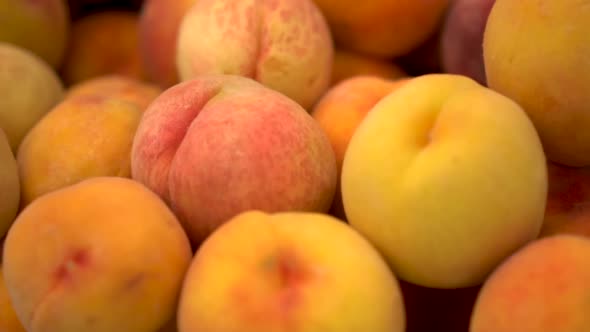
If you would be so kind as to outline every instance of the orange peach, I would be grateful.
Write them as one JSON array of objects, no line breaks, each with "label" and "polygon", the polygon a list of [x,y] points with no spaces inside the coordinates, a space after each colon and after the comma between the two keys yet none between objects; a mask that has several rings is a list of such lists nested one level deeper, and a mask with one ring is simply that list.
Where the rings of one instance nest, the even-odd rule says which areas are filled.
[{"label": "orange peach", "polygon": [[163,88],[169,87],[179,82],[179,79],[176,66],[176,48],[178,32],[182,19],[186,13],[197,0],[181,0],[177,1],[163,0],[145,0],[142,5],[138,25],[139,32],[140,54],[150,80],[157,83]]},{"label": "orange peach", "polygon": [[64,89],[62,82],[54,70],[40,58],[30,51],[11,44],[0,42],[0,100],[0,127],[4,130],[13,153],[17,151],[19,145],[26,134],[50,109],[63,99]]},{"label": "orange peach", "polygon": [[[357,76],[345,80],[332,87],[320,100],[311,112],[312,115],[326,133],[336,156],[337,168],[339,178],[347,146],[356,129],[373,106],[384,97],[405,83],[409,79],[389,80],[373,76]],[[330,213],[341,219],[346,219],[339,184],[338,183],[336,193]]]},{"label": "orange peach", "polygon": [[547,1],[529,0],[496,0],[488,18],[484,35],[484,62],[488,86],[518,103],[527,113],[533,122],[541,138],[548,160],[565,165],[579,167],[590,166],[590,93],[590,63],[589,59],[590,49],[590,10],[586,1],[572,0]]},{"label": "orange peach", "polygon": [[561,233],[567,233],[583,235],[590,237],[590,168],[573,168],[550,162],[548,164],[548,195],[543,226],[541,230],[541,236],[548,236]]},{"label": "orange peach", "polygon": [[133,143],[131,158],[132,177],[148,186],[168,203],[184,225],[193,243],[198,244],[217,227],[238,213],[252,208],[272,212],[299,210],[324,212],[329,209],[335,192],[337,177],[335,157],[329,141],[321,127],[300,105],[283,95],[249,78],[231,75],[204,75],[195,79],[178,84],[165,91],[148,107],[142,118]]},{"label": "orange peach", "polygon": [[177,55],[177,66],[181,80],[187,80],[203,74],[229,74],[249,77],[272,89],[280,92],[297,102],[305,109],[309,109],[320,97],[330,85],[333,57],[333,44],[329,29],[322,14],[311,0],[198,0],[184,17],[179,31]]},{"label": "orange peach", "polygon": [[3,272],[9,295],[18,318],[29,332],[89,332],[122,331],[153,332],[165,325],[175,315],[183,279],[192,257],[189,241],[176,217],[159,197],[142,185],[129,179],[110,177],[100,177],[83,181],[40,197],[22,211],[7,235],[3,256]]},{"label": "orange peach", "polygon": [[335,41],[344,48],[371,55],[383,57],[396,57],[407,54],[428,39],[437,29],[451,0],[407,1],[377,0],[367,1],[345,0],[314,0],[322,11],[331,27]]},{"label": "orange peach", "polygon": [[40,196],[52,191],[75,183],[87,178],[101,176],[131,177],[130,156],[133,139],[144,109],[138,104],[112,97],[93,95],[81,95],[67,98],[48,113],[26,136],[18,151],[17,158],[22,186],[21,206],[25,206]]},{"label": "orange peach", "polygon": [[349,51],[342,49],[336,49],[334,55],[334,59],[331,85],[335,85],[341,81],[350,78],[358,76],[375,76],[392,80],[408,76],[401,68],[392,61],[386,60]]},{"label": "orange peach", "polygon": [[109,10],[90,14],[75,21],[72,26],[70,39],[61,72],[61,76],[67,85],[71,85],[95,77],[108,74],[118,74],[141,80],[147,80],[147,74],[140,57],[138,30],[138,14],[133,12]]},{"label": "orange peach", "polygon": [[163,91],[157,86],[147,82],[134,79],[130,77],[115,74],[113,75],[105,75],[82,81],[74,85],[70,86],[66,93],[66,98],[83,95],[86,96],[100,96],[119,99],[133,103],[137,105],[143,110]]},{"label": "orange peach", "polygon": [[12,304],[12,300],[11,300],[7,290],[2,271],[2,267],[0,264],[0,331],[5,332],[26,332],[24,328],[18,318]]},{"label": "orange peach", "polygon": [[68,5],[66,1],[60,0],[27,1],[19,0],[0,0],[0,42],[6,42],[28,50],[43,60],[46,64],[55,69],[59,67],[62,62],[68,39],[70,26]]},{"label": "orange peach", "polygon": [[511,331],[528,332],[567,332],[590,331],[590,300],[590,259],[590,239],[581,236],[561,234],[536,240],[520,250],[503,262],[485,282],[478,296],[471,319],[470,332],[507,332]]},{"label": "orange peach", "polygon": [[296,212],[268,214],[257,211],[247,211],[233,218],[216,230],[203,244],[194,257],[183,284],[178,312],[179,332],[209,331],[276,332],[280,331],[301,332],[405,332],[404,307],[397,279],[375,248],[363,237],[347,225],[332,217],[321,214]]},{"label": "orange peach", "polygon": [[0,127],[0,238],[4,236],[16,217],[18,211],[20,196],[20,184],[17,163],[8,143],[6,136]]}]

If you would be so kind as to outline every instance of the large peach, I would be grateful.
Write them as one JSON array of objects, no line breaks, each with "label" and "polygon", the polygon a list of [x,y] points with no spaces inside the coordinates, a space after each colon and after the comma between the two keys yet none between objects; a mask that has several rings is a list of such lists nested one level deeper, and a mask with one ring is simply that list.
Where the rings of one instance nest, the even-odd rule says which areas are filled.
[{"label": "large peach", "polygon": [[407,54],[425,41],[436,31],[451,0],[408,1],[376,0],[368,1],[346,0],[314,0],[325,16],[332,30],[335,41],[344,48],[371,55],[382,57],[396,57]]},{"label": "large peach", "polygon": [[6,233],[16,217],[18,211],[20,196],[20,184],[17,163],[8,143],[8,141],[2,129],[0,127],[0,238],[2,238]]},{"label": "large peach", "polygon": [[310,108],[330,85],[333,56],[333,45],[329,29],[321,13],[311,0],[198,0],[183,18],[178,36],[177,65],[181,80],[187,80],[203,74],[230,74],[248,77],[284,94],[297,102],[306,109]]},{"label": "large peach", "polygon": [[431,74],[414,78],[376,104],[361,123],[350,140],[343,164],[341,181],[344,206],[348,222],[376,245],[400,278],[418,285],[435,288],[458,288],[478,285],[503,259],[539,235],[542,223],[547,191],[547,174],[545,158],[539,138],[531,122],[518,104],[464,76],[447,74]]},{"label": "large peach", "polygon": [[[356,129],[373,106],[384,97],[405,83],[409,79],[390,80],[374,76],[355,76],[342,81],[326,92],[310,113],[326,133],[336,156],[338,179],[340,179],[342,165],[348,144]],[[337,184],[337,188],[330,213],[341,219],[346,219],[341,197],[340,184]]]},{"label": "large peach", "polygon": [[131,165],[133,178],[145,184],[166,200],[183,223],[193,243],[197,244],[221,224],[240,212],[251,209],[258,209],[270,212],[298,210],[323,212],[329,209],[335,191],[337,176],[335,157],[327,137],[316,121],[299,105],[287,97],[248,78],[229,75],[206,75],[178,84],[162,93],[148,108],[142,118],[133,143]]},{"label": "large peach", "polygon": [[18,318],[29,332],[89,332],[120,331],[154,332],[174,317],[183,279],[192,257],[189,241],[175,216],[157,195],[133,180],[113,177],[101,177],[86,180],[43,196],[24,209],[7,235],[3,256],[3,271],[7,289]]},{"label": "large peach", "polygon": [[70,85],[102,75],[115,74],[126,76],[140,80],[147,80],[146,70],[140,56],[138,30],[138,14],[130,11],[112,10],[105,10],[87,15],[75,21],[72,25],[70,39],[61,72],[61,76],[66,84]]},{"label": "large peach", "polygon": [[12,150],[15,154],[24,137],[34,124],[62,99],[64,90],[62,82],[53,69],[39,57],[27,50],[10,44],[0,42],[0,126],[5,132]]},{"label": "large peach", "polygon": [[452,3],[443,25],[441,36],[441,45],[442,69],[448,73],[465,75],[475,80],[482,85],[486,85],[486,80],[483,55],[483,37],[487,19],[495,0],[457,0]]},{"label": "large peach", "polygon": [[2,267],[0,264],[0,331],[5,332],[26,332],[24,328],[18,318],[12,304],[12,300],[11,300],[7,290],[2,271]]},{"label": "large peach", "polygon": [[590,296],[590,239],[579,236],[562,234],[536,240],[520,250],[501,264],[484,284],[475,304],[471,320],[470,332],[507,332],[511,331],[528,332],[567,332],[590,331],[590,304],[588,300]]},{"label": "large peach", "polygon": [[22,0],[0,0],[0,21],[2,25],[0,32],[0,42],[6,42],[28,50],[39,57],[52,68],[58,68],[62,62],[69,35],[70,20],[67,2],[63,0],[26,1]]},{"label": "large peach", "polygon": [[299,212],[268,214],[257,211],[247,211],[233,218],[216,230],[203,244],[196,254],[186,275],[181,294],[178,323],[180,332],[199,331],[227,331],[260,332],[281,331],[304,332],[320,331],[325,332],[405,332],[405,320],[404,309],[398,282],[383,259],[370,243],[347,225],[332,217],[320,214]]},{"label": "large peach", "polygon": [[143,106],[119,98],[102,95],[74,95],[67,98],[53,109],[32,128],[23,141],[17,154],[17,158],[22,187],[22,200],[21,205],[25,206],[40,196],[49,192],[75,183],[87,178],[101,176],[131,177],[130,155],[135,132],[144,110]]},{"label": "large peach", "polygon": [[570,166],[590,166],[590,93],[590,62],[588,58],[590,47],[588,40],[590,33],[590,12],[587,2],[576,0],[546,1],[528,0],[517,1],[508,0],[496,0],[488,18],[484,36],[484,60],[488,86],[520,104],[534,123],[543,143],[547,157],[552,161]]},{"label": "large peach", "polygon": [[540,235],[543,237],[563,233],[567,233],[583,235],[590,237],[590,168],[578,168],[568,167],[550,162],[548,164],[548,180],[549,188],[544,220]]},{"label": "large peach", "polygon": [[402,68],[397,65],[392,61],[366,55],[338,48],[334,51],[334,58],[332,74],[331,86],[335,85],[341,81],[358,76],[375,76],[391,80],[407,77],[407,75]]},{"label": "large peach", "polygon": [[176,49],[179,28],[183,17],[197,0],[180,0],[176,1],[164,0],[145,0],[142,5],[138,24],[139,34],[140,55],[150,80],[154,81],[162,87],[166,88],[178,83],[180,79],[178,75],[176,64]]}]

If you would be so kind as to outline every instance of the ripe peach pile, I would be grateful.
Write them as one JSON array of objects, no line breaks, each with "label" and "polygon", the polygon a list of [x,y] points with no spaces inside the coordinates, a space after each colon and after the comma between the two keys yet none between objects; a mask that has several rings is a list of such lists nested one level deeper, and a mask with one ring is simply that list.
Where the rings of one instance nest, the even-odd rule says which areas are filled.
[{"label": "ripe peach pile", "polygon": [[590,332],[590,2],[570,0],[136,0],[0,0],[0,332]]}]

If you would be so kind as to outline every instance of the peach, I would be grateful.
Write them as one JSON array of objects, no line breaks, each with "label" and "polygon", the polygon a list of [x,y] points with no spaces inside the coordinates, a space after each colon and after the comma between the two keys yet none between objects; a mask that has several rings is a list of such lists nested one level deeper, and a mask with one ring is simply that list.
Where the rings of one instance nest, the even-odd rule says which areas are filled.
[{"label": "peach", "polygon": [[588,300],[590,296],[590,259],[590,239],[581,236],[561,234],[536,240],[517,252],[501,264],[486,281],[479,294],[472,314],[470,332],[505,332],[518,330],[520,332],[573,332],[590,330],[590,304]]},{"label": "peach", "polygon": [[28,332],[81,332],[125,331],[150,332],[158,330],[175,315],[183,279],[192,257],[190,244],[178,220],[159,197],[134,180],[114,177],[96,177],[41,196],[21,212],[7,236],[3,256],[5,282],[17,316]]},{"label": "peach", "polygon": [[337,177],[335,157],[328,138],[316,121],[298,104],[285,96],[251,79],[233,75],[203,75],[198,78],[175,85],[164,92],[148,107],[141,120],[133,144],[131,155],[132,177],[148,186],[167,202],[182,222],[193,243],[197,245],[218,226],[240,212],[251,209],[276,212],[297,210],[323,212],[329,209],[335,192]]},{"label": "peach", "polygon": [[405,320],[404,309],[398,282],[383,259],[371,244],[353,229],[333,217],[316,213],[290,212],[268,214],[258,211],[248,211],[236,216],[220,227],[206,240],[193,258],[183,284],[178,312],[179,332],[200,331],[239,331],[248,332],[285,331],[300,332],[323,331],[354,332],[362,331],[381,332],[405,332]]},{"label": "peach", "polygon": [[23,0],[0,0],[0,22],[2,22],[2,29],[0,29],[0,42],[5,42],[28,50],[40,58],[48,65],[53,68],[58,68],[62,62],[69,35],[70,22],[67,2],[63,0],[45,0],[41,1]]},{"label": "peach", "polygon": [[21,205],[25,206],[40,196],[52,191],[91,177],[106,176],[131,177],[130,157],[133,139],[144,109],[141,105],[113,97],[94,95],[80,95],[67,98],[53,109],[31,129],[21,145],[17,157],[22,187]]},{"label": "peach", "polygon": [[176,1],[162,0],[145,0],[142,5],[138,25],[139,32],[140,54],[141,58],[150,80],[154,81],[163,88],[167,88],[177,83],[181,80],[178,76],[176,65],[176,47],[179,29],[182,19],[186,13],[197,0],[180,0]]},{"label": "peach", "polygon": [[15,312],[4,281],[3,273],[1,271],[2,267],[0,264],[0,331],[5,332],[26,332],[24,328],[18,318]]},{"label": "peach", "polygon": [[441,21],[451,0],[407,1],[375,0],[370,1],[342,0],[314,0],[325,16],[332,30],[336,43],[346,49],[380,57],[397,57],[407,54],[428,39],[436,30],[440,21]]},{"label": "peach", "polygon": [[[326,133],[336,156],[338,178],[339,180],[345,153],[350,140],[354,132],[365,116],[378,101],[405,83],[409,79],[390,80],[374,76],[354,76],[339,83],[326,92],[311,112],[312,115]],[[338,183],[332,206],[331,213],[340,219],[346,219],[341,197],[340,184]]]},{"label": "peach", "polygon": [[82,81],[69,87],[66,93],[66,98],[83,95],[86,96],[97,96],[112,97],[133,103],[137,105],[144,111],[149,105],[159,94],[163,92],[161,88],[151,83],[134,79],[126,76],[114,74],[110,74],[97,77]]},{"label": "peach", "polygon": [[573,168],[550,162],[548,164],[548,181],[549,187],[543,226],[540,233],[542,237],[563,233],[583,235],[590,237],[590,168]]},{"label": "peach", "polygon": [[8,143],[8,141],[2,129],[0,127],[0,238],[2,238],[6,233],[16,217],[18,211],[20,196],[20,184],[17,163]]},{"label": "peach", "polygon": [[147,80],[147,75],[140,56],[138,30],[138,14],[130,11],[112,10],[105,10],[87,15],[73,22],[71,30],[71,35],[63,65],[61,69],[61,77],[68,86],[94,77],[111,74],[118,74],[140,80]]},{"label": "peach", "polygon": [[547,169],[541,143],[533,125],[518,104],[464,76],[448,74],[431,74],[414,78],[378,102],[365,117],[351,138],[344,159],[341,178],[343,202],[348,222],[370,240],[382,252],[400,279],[422,286],[434,288],[462,288],[481,284],[494,267],[516,250],[538,236],[542,224],[547,192]]},{"label": "peach", "polygon": [[452,3],[444,22],[441,40],[441,46],[442,66],[444,71],[448,73],[464,75],[469,77],[475,80],[482,85],[486,85],[486,80],[483,56],[483,37],[487,19],[495,0],[457,0]]},{"label": "peach", "polygon": [[590,119],[590,96],[588,92],[590,88],[590,62],[588,56],[590,49],[588,38],[590,31],[590,13],[586,2],[574,0],[552,1],[514,0],[496,0],[488,18],[484,38],[484,63],[489,87],[510,98],[521,105],[533,122],[542,140],[547,157],[552,161],[569,166],[590,166]]},{"label": "peach", "polygon": [[274,90],[282,93],[297,102],[307,110],[318,100],[330,84],[333,58],[333,45],[330,32],[323,16],[311,0],[198,0],[183,18],[178,36],[177,63],[180,79],[184,81],[205,74],[231,74],[251,78]]},{"label": "peach", "polygon": [[393,80],[406,77],[407,75],[401,68],[392,61],[382,59],[337,48],[334,54],[334,59],[331,84],[333,86],[344,80],[358,76],[374,76],[386,79]]},{"label": "peach", "polygon": [[15,154],[23,138],[39,119],[63,98],[64,88],[60,79],[52,68],[39,57],[27,50],[14,45],[0,42],[0,96],[0,126],[7,136],[11,149]]}]

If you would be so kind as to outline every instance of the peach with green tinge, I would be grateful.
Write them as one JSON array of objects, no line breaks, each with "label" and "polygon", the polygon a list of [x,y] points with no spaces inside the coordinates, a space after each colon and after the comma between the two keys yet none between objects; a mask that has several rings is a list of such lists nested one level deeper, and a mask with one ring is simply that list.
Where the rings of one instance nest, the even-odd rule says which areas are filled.
[{"label": "peach with green tinge", "polygon": [[297,103],[251,79],[229,75],[207,75],[179,84],[165,91],[149,106],[142,118],[133,143],[131,158],[132,177],[148,186],[168,203],[183,223],[193,243],[198,244],[218,226],[240,212],[251,209],[258,209],[270,212],[297,210],[325,212],[329,209],[335,191],[337,174],[335,158],[328,139],[316,121]]},{"label": "peach with green tinge", "polygon": [[549,1],[525,0],[518,1],[508,0],[496,0],[488,18],[484,35],[484,63],[489,87],[510,98],[521,105],[533,122],[542,140],[547,157],[554,162],[574,167],[590,166],[590,93],[590,62],[588,58],[590,47],[588,40],[590,33],[590,7],[587,1],[571,0]]},{"label": "peach with green tinge", "polygon": [[402,1],[382,0],[362,1],[352,0],[314,0],[325,16],[331,28],[336,42],[343,48],[365,54],[386,58],[394,58],[407,54],[425,41],[436,32],[438,26],[444,15],[451,0],[410,1],[406,0]]},{"label": "peach with green tinge", "polygon": [[581,236],[561,234],[536,240],[520,250],[501,264],[486,281],[479,294],[472,314],[470,332],[511,332],[517,330],[521,332],[567,332],[590,331],[590,304],[588,300],[590,296],[590,239]]},{"label": "peach with green tinge", "polygon": [[113,10],[105,10],[87,15],[73,22],[67,50],[61,70],[61,75],[64,81],[68,86],[89,79],[104,75],[117,74],[140,80],[147,80],[147,73],[140,56],[138,27],[139,15],[133,12]]},{"label": "peach with green tinge", "polygon": [[[338,176],[339,180],[345,154],[350,140],[358,126],[367,114],[377,102],[407,82],[409,78],[390,80],[374,76],[356,76],[342,81],[327,91],[314,108],[311,113],[314,118],[326,133],[336,156]],[[331,210],[332,214],[341,219],[346,219],[340,191],[340,184],[338,183]]]},{"label": "peach with green tinge", "polygon": [[28,50],[39,57],[45,63],[56,70],[61,65],[69,37],[70,22],[68,2],[63,0],[0,0],[0,21],[2,25],[0,32],[0,42],[5,42]]},{"label": "peach with green tinge", "polygon": [[457,288],[481,284],[494,267],[519,248],[538,236],[542,224],[547,192],[547,173],[545,156],[538,136],[531,122],[518,104],[464,76],[444,74],[430,74],[414,78],[376,104],[358,127],[350,141],[343,163],[341,184],[344,206],[348,222],[377,246],[401,279],[423,286],[435,288]]},{"label": "peach with green tinge", "polygon": [[[144,110],[144,101],[133,102],[114,95],[85,93],[81,91],[78,95],[71,95],[54,108],[32,128],[23,141],[17,154],[17,158],[22,187],[21,206],[25,206],[40,196],[52,191],[91,177],[106,176],[131,177],[131,152],[134,136]],[[154,98],[152,91],[148,89],[143,97],[146,100]]]},{"label": "peach with green tinge", "polygon": [[351,332],[367,331],[376,332],[402,332],[405,328],[405,315],[401,294],[397,280],[383,259],[370,243],[347,225],[332,217],[322,214],[297,212],[268,214],[257,211],[248,211],[236,216],[220,227],[204,242],[195,255],[183,282],[178,313],[179,332],[200,331],[234,331]]},{"label": "peach with green tinge", "polygon": [[63,99],[64,89],[62,82],[53,69],[39,57],[27,50],[7,43],[0,42],[0,96],[0,126],[6,134],[12,151],[16,154],[19,145],[26,134],[48,111]]},{"label": "peach with green tinge", "polygon": [[180,25],[183,17],[197,0],[182,0],[178,1],[162,0],[145,0],[142,4],[138,23],[140,55],[148,76],[150,80],[156,83],[163,88],[167,88],[177,83],[181,80],[178,75],[176,63],[177,38]]},{"label": "peach with green tinge", "polygon": [[192,257],[189,241],[175,216],[155,194],[140,184],[129,179],[110,177],[90,179],[45,195],[36,200],[21,213],[7,235],[3,256],[3,272],[8,292],[18,318],[29,332],[90,332],[121,331],[154,332],[175,316],[183,279]]},{"label": "peach with green tinge", "polygon": [[185,81],[203,74],[228,74],[249,77],[268,87],[280,92],[297,102],[306,109],[310,108],[330,85],[333,56],[333,45],[330,32],[322,14],[311,0],[198,0],[183,18],[178,36],[177,65],[181,80]]}]

